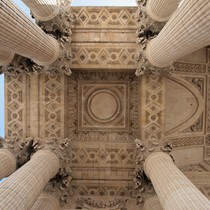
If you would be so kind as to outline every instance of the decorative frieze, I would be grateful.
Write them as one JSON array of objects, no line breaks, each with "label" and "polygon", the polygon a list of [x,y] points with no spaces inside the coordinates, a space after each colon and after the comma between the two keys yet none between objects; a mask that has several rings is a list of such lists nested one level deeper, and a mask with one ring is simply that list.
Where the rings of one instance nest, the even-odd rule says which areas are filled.
[{"label": "decorative frieze", "polygon": [[72,44],[71,49],[72,51],[71,68],[81,68],[88,69],[92,68],[96,69],[101,68],[107,69],[105,68],[120,69],[136,69],[136,45],[134,44],[102,44],[98,45],[88,44]]},{"label": "decorative frieze", "polygon": [[51,137],[59,138],[64,137],[64,108],[65,86],[65,76],[61,74],[52,75],[44,74],[40,76],[40,115],[40,122],[42,122],[42,126],[40,126],[40,136],[42,136],[42,138],[53,138]]},{"label": "decorative frieze", "polygon": [[126,206],[127,208],[126,202],[127,204],[127,200],[123,200],[123,199],[116,198],[112,200],[106,201],[108,202],[102,201],[95,201],[94,199],[88,198],[78,198],[76,201],[76,208],[79,209],[86,207],[90,209],[91,208],[105,209],[106,208],[123,209],[127,209]]},{"label": "decorative frieze", "polygon": [[71,165],[75,167],[84,167],[91,166],[94,164],[95,167],[106,167],[110,168],[115,167],[122,167],[123,169],[130,168],[134,167],[134,153],[135,145],[133,144],[126,144],[126,148],[124,148],[124,144],[104,143],[99,143],[101,144],[97,145],[94,143],[88,142],[90,143],[73,143],[71,144],[72,152],[72,158]]},{"label": "decorative frieze", "polygon": [[142,117],[140,118],[143,126],[140,132],[141,132],[141,139],[151,143],[151,147],[152,147],[153,141],[162,141],[164,136],[164,112],[163,114],[165,103],[165,82],[164,77],[153,75],[149,76],[146,76],[142,78],[142,88],[144,88],[144,91],[142,91],[141,103],[142,108],[141,115]]},{"label": "decorative frieze", "polygon": [[192,171],[194,172],[185,172],[184,174],[194,185],[198,187],[199,186],[210,186],[210,172],[196,172]]},{"label": "decorative frieze", "polygon": [[74,16],[75,23],[75,28],[83,28],[81,29],[88,28],[105,28],[103,29],[112,28],[116,28],[136,29],[136,8],[134,7],[127,8],[122,7],[122,9],[116,8],[108,8],[96,7],[92,8],[84,7],[74,7],[76,8],[72,8]]},{"label": "decorative frieze", "polygon": [[185,147],[192,146],[197,146],[204,145],[204,138],[203,136],[200,136],[196,137],[185,137],[179,138],[167,139],[167,141],[171,143],[174,149],[175,148]]},{"label": "decorative frieze", "polygon": [[121,182],[111,183],[110,182],[108,186],[106,186],[102,184],[100,185],[92,183],[85,183],[79,184],[78,182],[72,181],[72,190],[74,191],[74,195],[75,197],[80,196],[85,197],[92,196],[107,197],[105,196],[116,197],[131,197],[133,193],[133,187],[132,182],[130,186],[129,185],[125,185],[125,183]]},{"label": "decorative frieze", "polygon": [[5,118],[6,126],[6,137],[10,138],[11,137],[13,138],[26,137],[28,130],[27,132],[27,127],[26,123],[27,115],[28,107],[27,109],[28,91],[27,93],[28,87],[28,82],[27,84],[28,79],[27,75],[23,74],[22,75],[10,76],[5,76],[5,87],[6,91],[5,106],[6,114]]},{"label": "decorative frieze", "polygon": [[206,73],[206,65],[204,64],[200,64],[186,63],[178,62],[174,62],[173,67],[174,65],[174,73]]}]

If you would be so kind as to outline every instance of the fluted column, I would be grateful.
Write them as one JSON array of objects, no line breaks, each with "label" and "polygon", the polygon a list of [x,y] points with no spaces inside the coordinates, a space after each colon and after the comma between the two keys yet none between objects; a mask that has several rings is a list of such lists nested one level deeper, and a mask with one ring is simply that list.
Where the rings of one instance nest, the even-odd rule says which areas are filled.
[{"label": "fluted column", "polygon": [[49,20],[53,18],[59,13],[60,5],[60,0],[22,0],[30,9],[32,12],[34,17],[38,19],[38,20],[45,21]]},{"label": "fluted column", "polygon": [[8,65],[10,63],[14,57],[14,53],[11,52],[0,48],[0,66]]},{"label": "fluted column", "polygon": [[157,21],[163,22],[168,20],[176,9],[177,9],[179,4],[180,0],[148,0],[147,4],[146,5],[146,11],[149,16],[153,19]]},{"label": "fluted column", "polygon": [[161,31],[157,37],[150,41],[147,47],[146,52],[147,57],[151,64],[155,66],[160,68],[170,66],[174,60],[184,56],[193,52],[210,44],[210,29],[209,25],[210,19],[210,0],[204,0],[200,1],[196,0],[191,0],[189,1],[184,1],[181,5],[172,16]]},{"label": "fluted column", "polygon": [[14,156],[9,150],[5,149],[0,149],[0,181],[3,178],[8,176],[13,173],[16,169],[16,158]]},{"label": "fluted column", "polygon": [[147,202],[144,203],[143,210],[163,210],[163,209],[161,205],[157,196],[153,196],[155,197],[152,197],[145,201]]},{"label": "fluted column", "polygon": [[59,210],[60,208],[59,202],[58,201],[54,196],[44,193],[42,193],[34,204],[32,208],[30,209],[33,210]]},{"label": "fluted column", "polygon": [[52,63],[56,60],[59,55],[59,46],[56,40],[50,36],[47,35],[33,22],[10,0],[1,0],[0,5],[0,47],[14,53],[30,58],[37,63],[41,65],[47,65]]},{"label": "fluted column", "polygon": [[58,171],[59,167],[59,161],[56,155],[49,151],[45,150],[40,150],[34,154],[29,162],[28,162],[16,171],[5,181],[0,185],[0,204],[1,210],[15,210],[13,209],[22,210],[26,210],[30,209],[42,192],[44,188],[50,179],[55,176]]},{"label": "fluted column", "polygon": [[205,210],[210,209],[210,202],[184,175],[174,164],[171,157],[167,154],[162,152],[157,152],[150,155],[146,160],[144,166],[144,170],[146,174],[151,180],[162,207],[165,210],[190,210],[194,209]]}]

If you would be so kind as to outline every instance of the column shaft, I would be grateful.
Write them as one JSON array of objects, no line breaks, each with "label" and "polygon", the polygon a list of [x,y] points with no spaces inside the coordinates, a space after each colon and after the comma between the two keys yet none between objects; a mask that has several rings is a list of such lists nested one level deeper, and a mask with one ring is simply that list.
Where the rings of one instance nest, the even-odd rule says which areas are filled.
[{"label": "column shaft", "polygon": [[34,204],[31,210],[59,210],[60,208],[58,200],[54,197],[48,194],[44,193],[43,194],[42,193]]},{"label": "column shaft", "polygon": [[47,35],[33,22],[10,0],[1,0],[0,5],[0,47],[14,53],[30,58],[40,65],[48,65],[54,62],[57,58],[59,54],[59,45],[55,39]]},{"label": "column shaft", "polygon": [[3,49],[0,49],[0,66],[8,65],[12,60],[14,57],[14,53],[11,52]]},{"label": "column shaft", "polygon": [[146,52],[147,57],[151,64],[160,68],[169,66],[175,60],[210,44],[210,26],[209,28],[210,14],[209,12],[210,8],[210,0],[204,0],[200,1],[196,0],[191,0],[189,1],[184,1],[181,5],[172,16],[161,31],[157,37],[150,41],[147,47]]},{"label": "column shaft", "polygon": [[40,150],[34,154],[29,162],[28,162],[11,175],[9,178],[0,185],[0,202],[1,210],[12,210],[17,209],[26,210],[30,209],[37,199],[50,179],[55,176],[58,171],[59,167],[59,163],[58,159],[55,154],[49,151],[45,150]]},{"label": "column shaft", "polygon": [[147,175],[151,180],[162,207],[165,210],[184,210],[182,209],[189,210],[195,209],[204,210],[210,210],[210,202],[184,175],[174,164],[170,156],[165,153],[159,152],[154,153],[147,158],[144,165],[144,170]]},{"label": "column shaft", "polygon": [[51,19],[55,17],[59,12],[60,4],[60,0],[22,0],[30,9],[32,12],[35,18],[37,18],[39,20],[46,21]]},{"label": "column shaft", "polygon": [[173,13],[178,7],[180,0],[148,0],[147,4],[146,5],[146,11],[149,16],[153,19],[157,21],[166,21],[170,18]]},{"label": "column shaft", "polygon": [[16,160],[13,154],[8,150],[4,149],[0,149],[0,180],[5,177],[9,176],[11,174],[16,170]]},{"label": "column shaft", "polygon": [[161,205],[157,196],[153,196],[155,197],[152,197],[145,201],[147,202],[144,203],[143,210],[163,210],[163,209]]}]

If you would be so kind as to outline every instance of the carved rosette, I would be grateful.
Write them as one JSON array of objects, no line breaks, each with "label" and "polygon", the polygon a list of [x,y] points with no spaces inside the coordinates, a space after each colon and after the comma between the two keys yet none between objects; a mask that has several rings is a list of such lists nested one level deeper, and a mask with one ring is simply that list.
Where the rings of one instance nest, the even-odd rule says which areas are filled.
[{"label": "carved rosette", "polygon": [[138,0],[137,2],[138,6],[137,21],[138,25],[136,33],[137,35],[137,39],[138,51],[137,58],[138,66],[135,74],[138,76],[146,74],[169,75],[173,72],[174,68],[172,65],[170,67],[164,68],[158,68],[152,65],[148,60],[146,56],[146,49],[149,42],[158,35],[160,31],[163,27],[165,23],[157,22],[155,21],[147,15],[146,10],[146,6],[147,0]]},{"label": "carved rosette", "polygon": [[80,141],[84,142],[89,140],[93,141],[120,142],[130,142],[138,136],[138,115],[138,104],[139,99],[138,94],[139,87],[139,82],[133,73],[125,72],[85,72],[75,71],[69,78],[68,86],[69,94],[68,111],[69,115],[68,128],[68,134],[72,140],[72,142],[76,141]]},{"label": "carved rosette", "polygon": [[43,22],[37,20],[37,23],[46,33],[55,38],[58,42],[60,46],[60,54],[57,60],[53,64],[46,66],[41,66],[35,63],[30,59],[17,55],[16,54],[12,63],[6,66],[0,67],[0,73],[19,74],[24,73],[29,74],[36,74],[34,75],[45,73],[55,74],[56,73],[63,73],[67,75],[71,75],[70,62],[72,56],[71,55],[70,47],[71,43],[71,33],[72,35],[71,29],[73,25],[73,15],[71,9],[71,0],[61,0],[60,8],[60,12],[56,17],[51,20]]}]

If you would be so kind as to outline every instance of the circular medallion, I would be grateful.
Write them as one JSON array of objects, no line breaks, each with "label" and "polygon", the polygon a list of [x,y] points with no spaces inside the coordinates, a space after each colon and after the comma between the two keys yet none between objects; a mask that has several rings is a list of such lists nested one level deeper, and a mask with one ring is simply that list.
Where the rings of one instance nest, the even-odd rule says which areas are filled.
[{"label": "circular medallion", "polygon": [[87,113],[89,117],[88,118],[92,120],[96,123],[100,123],[105,124],[112,122],[112,121],[117,119],[121,113],[121,109],[122,107],[119,95],[116,92],[102,89],[91,93],[88,98],[87,101]]}]

